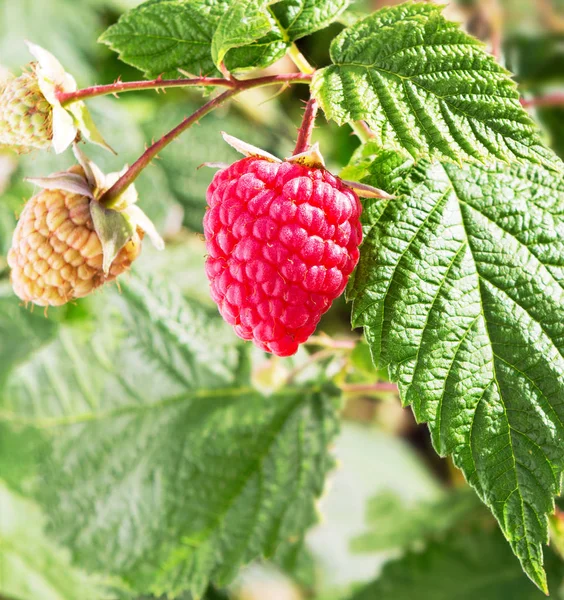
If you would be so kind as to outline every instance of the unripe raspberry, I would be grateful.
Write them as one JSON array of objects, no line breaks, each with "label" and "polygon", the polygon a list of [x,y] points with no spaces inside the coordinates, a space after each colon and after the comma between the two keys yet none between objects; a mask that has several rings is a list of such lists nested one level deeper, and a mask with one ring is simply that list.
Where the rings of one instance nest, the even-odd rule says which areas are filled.
[{"label": "unripe raspberry", "polygon": [[358,261],[362,231],[360,221],[361,206],[356,193],[324,168],[305,166],[291,162],[275,162],[249,156],[216,173],[207,193],[208,210],[204,219],[204,231],[208,255],[206,266],[212,296],[224,318],[241,338],[252,341],[266,351],[282,356],[293,355],[314,331],[321,317],[345,288],[349,277]]},{"label": "unripe raspberry", "polygon": [[[104,275],[102,245],[93,225],[90,209],[90,198],[79,194],[57,189],[45,189],[28,201],[21,215],[13,236],[12,246],[8,255],[8,263],[12,270],[11,279],[14,290],[23,301],[43,306],[59,306],[73,299],[84,297],[106,282],[114,279],[128,268],[140,252],[142,232],[139,228],[115,258],[108,273]],[[83,174],[81,167],[74,167],[68,172]]]},{"label": "unripe raspberry", "polygon": [[[77,139],[87,140],[111,150],[96,128],[83,101],[69,99],[77,90],[77,85],[74,79],[51,53],[35,44],[27,42],[28,47],[37,62],[31,63],[29,71],[16,78],[6,75],[4,69],[0,70],[0,147],[5,147],[20,153],[28,152],[34,149],[45,149],[52,148],[57,153],[63,152]],[[67,95],[67,104],[60,99]]]},{"label": "unripe raspberry", "polygon": [[51,146],[53,137],[52,112],[52,107],[40,91],[34,65],[32,65],[31,72],[25,72],[17,78],[8,79],[0,93],[0,145],[8,146],[20,152],[27,152],[34,148],[41,149],[46,149]]}]

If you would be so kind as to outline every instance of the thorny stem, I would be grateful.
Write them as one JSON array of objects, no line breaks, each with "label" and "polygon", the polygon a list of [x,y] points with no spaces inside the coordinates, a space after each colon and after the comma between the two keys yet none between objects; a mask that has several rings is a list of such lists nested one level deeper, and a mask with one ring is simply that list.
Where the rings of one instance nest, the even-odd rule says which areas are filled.
[{"label": "thorny stem", "polygon": [[233,88],[222,93],[205,104],[170,131],[147,149],[135,163],[118,179],[114,185],[101,196],[99,203],[107,207],[111,207],[113,203],[135,180],[139,175],[159,153],[169,144],[201,118],[213,110],[225,101],[240,92],[239,88]]},{"label": "thorny stem", "polygon": [[82,89],[75,92],[58,92],[57,97],[63,106],[67,105],[80,100],[84,100],[100,96],[124,92],[153,89],[158,90],[177,87],[225,87],[242,91],[246,89],[276,84],[293,83],[311,83],[311,73],[290,73],[270,76],[266,76],[244,80],[239,80],[222,78],[200,77],[166,80],[159,77],[153,80],[145,81],[122,82],[118,81],[111,84],[94,86]]},{"label": "thorny stem", "polygon": [[104,193],[99,200],[100,204],[109,208],[160,152],[180,135],[200,119],[230,98],[245,90],[256,87],[274,84],[294,82],[299,83],[309,83],[311,79],[311,74],[289,74],[263,77],[245,80],[221,80],[223,86],[227,81],[229,89],[208,102],[153,144],[128,169],[116,182],[113,186]]},{"label": "thorny stem", "polygon": [[309,149],[318,109],[318,103],[316,99],[312,97],[307,103],[301,125],[298,131],[298,135],[294,151],[294,155],[305,152]]}]

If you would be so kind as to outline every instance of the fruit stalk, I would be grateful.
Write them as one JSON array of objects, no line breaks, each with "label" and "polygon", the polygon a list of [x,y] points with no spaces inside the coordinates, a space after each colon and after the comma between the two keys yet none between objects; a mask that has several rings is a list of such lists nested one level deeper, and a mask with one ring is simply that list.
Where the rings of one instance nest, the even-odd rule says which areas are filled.
[{"label": "fruit stalk", "polygon": [[309,100],[306,105],[301,125],[298,131],[298,135],[294,151],[294,155],[303,153],[309,149],[318,109],[318,103],[316,99],[312,97]]},{"label": "fruit stalk", "polygon": [[[295,43],[293,43],[288,50],[288,55],[302,74],[312,76],[316,69],[310,64],[297,47]],[[365,143],[375,136],[367,124],[363,121],[356,121],[348,123],[361,142]]]},{"label": "fruit stalk", "polygon": [[213,110],[231,97],[240,92],[239,88],[232,88],[217,96],[205,104],[157,141],[149,147],[146,150],[116,182],[113,186],[106,191],[100,198],[99,203],[107,207],[111,207],[113,202],[131,185],[140,174],[159,153],[182,133],[189,128],[201,118]]},{"label": "fruit stalk", "polygon": [[315,70],[299,50],[295,43],[293,43],[288,50],[288,55],[302,74],[314,74]]}]

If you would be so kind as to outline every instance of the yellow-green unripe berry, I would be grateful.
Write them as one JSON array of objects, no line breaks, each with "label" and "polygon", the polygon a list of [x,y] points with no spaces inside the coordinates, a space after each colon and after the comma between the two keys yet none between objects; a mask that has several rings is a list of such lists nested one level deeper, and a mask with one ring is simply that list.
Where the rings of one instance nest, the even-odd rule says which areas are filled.
[{"label": "yellow-green unripe berry", "polygon": [[50,148],[53,136],[52,115],[52,107],[41,92],[33,65],[30,72],[25,72],[18,77],[9,79],[0,86],[0,146],[7,146],[21,153],[28,152],[33,149],[45,149]]}]

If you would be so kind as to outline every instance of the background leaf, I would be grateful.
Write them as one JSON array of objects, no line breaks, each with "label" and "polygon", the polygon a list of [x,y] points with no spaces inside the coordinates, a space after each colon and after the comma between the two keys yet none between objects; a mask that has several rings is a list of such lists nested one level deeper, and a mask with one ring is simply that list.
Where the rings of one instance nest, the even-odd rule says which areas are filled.
[{"label": "background leaf", "polygon": [[[511,554],[503,537],[496,529],[461,534],[457,533],[442,542],[433,542],[422,552],[411,552],[401,559],[388,563],[378,579],[352,596],[351,600],[412,600],[415,596],[421,600],[475,600],[478,596],[482,600],[499,600],[507,598],[514,600],[539,600],[546,597],[525,580],[517,562]],[[563,567],[551,553],[549,561],[551,580],[555,587],[560,584],[564,571]],[[555,598],[563,598],[561,592],[555,591]]]},{"label": "background leaf", "polygon": [[340,124],[364,118],[373,130],[377,141],[384,147],[402,147],[414,156],[431,153],[455,159],[471,160],[495,157],[506,160],[523,159],[560,169],[552,153],[543,146],[536,126],[519,103],[519,94],[507,71],[488,55],[478,41],[461,30],[459,25],[448,21],[440,14],[442,8],[435,5],[406,3],[396,7],[386,7],[342,32],[331,44],[331,57],[333,65],[316,72],[312,88],[328,118],[336,120]]},{"label": "background leaf", "polygon": [[43,530],[45,518],[35,504],[13,492],[0,479],[0,594],[5,597],[22,599],[61,600],[75,600],[79,598],[86,600],[97,600],[109,597],[102,583],[71,566],[68,554],[45,537]]},{"label": "background leaf", "polygon": [[418,421],[428,422],[435,449],[442,455],[449,454],[494,513],[526,572],[541,588],[545,588],[541,546],[548,541],[547,517],[554,509],[553,496],[558,495],[564,462],[561,441],[564,435],[564,322],[564,183],[542,167],[496,164],[489,167],[466,167],[422,161],[406,177],[396,199],[388,202],[383,211],[367,211],[366,234],[352,290],[354,325],[363,325],[376,362],[389,367],[391,379],[397,381],[404,404],[411,404]]},{"label": "background leaf", "polygon": [[146,284],[135,278],[122,285],[123,295],[106,296],[103,325],[97,321],[63,324],[56,339],[39,349],[13,370],[4,389],[4,420],[37,427],[45,439],[40,456],[37,496],[50,515],[51,530],[58,540],[72,550],[75,561],[85,569],[119,575],[136,591],[176,595],[189,588],[195,596],[203,593],[211,579],[223,585],[229,582],[242,564],[261,555],[272,555],[281,541],[298,540],[315,520],[314,499],[321,493],[326,472],[332,463],[326,449],[336,431],[334,390],[319,387],[287,388],[270,398],[263,398],[250,387],[248,364],[243,348],[217,315],[186,301],[163,284]]},{"label": "background leaf", "polygon": [[215,68],[211,55],[211,42],[219,19],[229,4],[226,0],[198,0],[187,2],[179,0],[151,0],[125,14],[101,36],[99,41],[106,43],[113,50],[119,53],[121,60],[140,69],[149,77],[177,78],[182,76],[178,70],[180,68],[196,75],[214,73]]},{"label": "background leaf", "polygon": [[367,521],[371,529],[351,541],[351,549],[356,552],[375,552],[393,548],[412,548],[418,543],[434,538],[450,530],[459,523],[468,523],[480,516],[480,509],[485,510],[472,490],[465,488],[444,494],[432,500],[418,503],[414,506],[408,506],[393,492],[384,492],[370,499],[367,506]]},{"label": "background leaf", "polygon": [[273,4],[268,8],[274,16],[282,32],[282,37],[288,41],[295,41],[326,27],[340,16],[349,5],[349,0],[285,0]]}]

